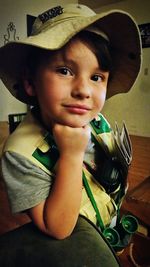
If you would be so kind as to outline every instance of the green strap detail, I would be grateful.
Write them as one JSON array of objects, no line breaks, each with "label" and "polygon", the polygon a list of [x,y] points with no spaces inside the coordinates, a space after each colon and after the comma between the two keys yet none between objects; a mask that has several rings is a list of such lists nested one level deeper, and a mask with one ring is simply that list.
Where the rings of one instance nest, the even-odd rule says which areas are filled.
[{"label": "green strap detail", "polygon": [[84,185],[88,196],[94,209],[96,213],[96,215],[98,227],[100,227],[100,228],[103,233],[104,228],[105,229],[102,219],[100,215],[100,212],[99,211],[95,200],[90,187],[86,178],[84,171],[83,170],[82,180],[83,178],[83,183]]},{"label": "green strap detail", "polygon": [[48,144],[50,148],[49,149],[47,152],[43,152],[38,148],[33,152],[32,156],[35,158],[44,166],[49,170],[52,170],[56,163],[58,159],[59,155],[59,153],[55,143],[50,134],[48,134],[44,139]]},{"label": "green strap detail", "polygon": [[49,150],[48,152],[44,153],[42,152],[37,148],[32,155],[35,158],[44,166],[49,170],[53,169],[58,158],[57,151],[56,153]]},{"label": "green strap detail", "polygon": [[105,119],[101,114],[99,114],[97,119],[92,120],[90,123],[92,127],[96,133],[98,136],[98,134],[107,133],[111,132],[111,129],[108,123]]}]

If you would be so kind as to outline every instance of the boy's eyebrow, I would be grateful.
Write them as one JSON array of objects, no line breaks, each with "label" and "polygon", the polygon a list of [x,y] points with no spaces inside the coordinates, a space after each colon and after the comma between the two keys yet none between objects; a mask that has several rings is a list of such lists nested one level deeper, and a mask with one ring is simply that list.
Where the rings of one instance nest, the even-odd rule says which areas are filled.
[{"label": "boy's eyebrow", "polygon": [[[58,60],[58,63],[57,61],[53,64],[57,63],[55,64],[58,64],[58,66],[63,66],[67,65],[68,67],[72,66],[71,67],[73,66],[74,68],[77,67],[78,64],[72,59],[61,59],[63,60]],[[104,70],[103,70],[99,64],[98,66],[93,69],[93,73],[97,74],[100,73],[104,73],[104,74],[109,72]]]},{"label": "boy's eyebrow", "polygon": [[69,64],[67,65],[76,66],[77,65],[76,61],[72,59],[66,59],[68,58],[64,59],[61,59],[63,60],[59,62],[62,62],[64,64]]},{"label": "boy's eyebrow", "polygon": [[[60,60],[60,58],[55,60],[54,63],[54,64],[58,64],[60,66],[66,65],[76,67],[78,65],[74,59],[67,58],[62,56]],[[103,73],[107,73],[108,71],[103,70],[99,64],[98,65],[98,66],[94,68],[93,72],[97,73],[99,72]]]},{"label": "boy's eyebrow", "polygon": [[[60,54],[56,54],[54,57],[53,64],[58,64],[58,66],[62,66],[66,64],[69,66],[71,66],[75,67],[79,64],[76,63],[76,59],[74,59],[71,57],[66,54],[68,53],[65,53],[65,50],[64,52]],[[107,73],[108,71],[103,70],[100,65],[99,63],[98,66],[94,68],[94,72],[96,72]]]},{"label": "boy's eyebrow", "polygon": [[56,55],[56,61],[62,62],[64,63],[68,62],[66,63],[74,64],[75,62],[75,60],[71,57],[68,56],[66,52],[67,51],[63,51],[60,56],[59,54],[58,57]]},{"label": "boy's eyebrow", "polygon": [[63,65],[65,64],[72,65],[76,66],[77,64],[75,60],[71,58],[67,58],[67,56],[61,55],[61,58],[60,56],[56,57],[58,56],[55,57],[53,62],[54,64]]}]

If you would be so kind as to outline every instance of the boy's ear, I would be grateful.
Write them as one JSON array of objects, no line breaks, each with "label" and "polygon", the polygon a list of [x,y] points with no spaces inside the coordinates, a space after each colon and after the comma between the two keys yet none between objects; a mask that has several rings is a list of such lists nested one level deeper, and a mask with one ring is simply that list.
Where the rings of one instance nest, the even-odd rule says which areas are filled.
[{"label": "boy's ear", "polygon": [[26,78],[23,82],[23,85],[26,92],[29,96],[35,96],[36,95],[34,87],[32,82],[27,79]]}]

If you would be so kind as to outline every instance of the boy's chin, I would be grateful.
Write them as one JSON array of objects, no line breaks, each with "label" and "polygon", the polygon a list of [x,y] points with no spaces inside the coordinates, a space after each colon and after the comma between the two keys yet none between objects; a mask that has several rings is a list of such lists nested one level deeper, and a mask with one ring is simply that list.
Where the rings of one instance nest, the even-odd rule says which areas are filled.
[{"label": "boy's chin", "polygon": [[78,123],[72,122],[73,123],[64,124],[64,125],[74,128],[82,128],[89,124],[89,122]]},{"label": "boy's chin", "polygon": [[65,119],[67,120],[63,119],[59,119],[52,122],[51,121],[51,126],[54,124],[58,124],[74,128],[80,128],[84,127],[90,123],[90,120],[88,119],[80,120],[76,120],[75,118],[70,120]]}]

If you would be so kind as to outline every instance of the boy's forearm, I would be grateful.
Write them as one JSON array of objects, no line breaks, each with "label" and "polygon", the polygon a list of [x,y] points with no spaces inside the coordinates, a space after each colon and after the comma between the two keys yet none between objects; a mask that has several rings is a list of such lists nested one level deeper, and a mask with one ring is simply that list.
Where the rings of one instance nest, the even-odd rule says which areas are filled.
[{"label": "boy's forearm", "polygon": [[62,155],[58,161],[58,165],[57,172],[54,184],[51,192],[45,203],[44,212],[44,221],[46,228],[54,238],[62,239],[70,235],[73,230],[77,220],[79,213],[81,201],[82,193],[82,175],[83,153],[79,153],[69,157],[66,155]]}]

